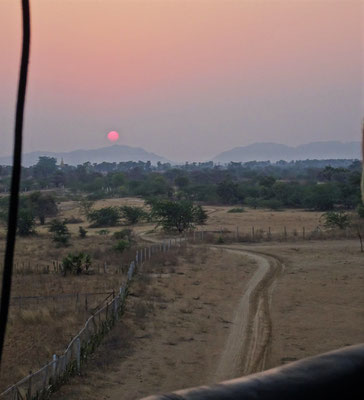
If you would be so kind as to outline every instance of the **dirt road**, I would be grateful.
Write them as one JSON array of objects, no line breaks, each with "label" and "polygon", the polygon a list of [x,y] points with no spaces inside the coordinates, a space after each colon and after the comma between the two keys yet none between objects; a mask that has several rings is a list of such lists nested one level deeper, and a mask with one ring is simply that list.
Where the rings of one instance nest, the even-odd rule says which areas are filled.
[{"label": "dirt road", "polygon": [[237,307],[231,330],[216,371],[215,380],[218,381],[263,370],[271,336],[272,327],[270,313],[270,299],[274,286],[274,282],[277,275],[282,269],[282,264],[276,259],[272,257],[244,250],[235,245],[230,247],[223,247],[226,251],[246,256],[256,262],[258,268],[248,283]]},{"label": "dirt road", "polygon": [[[211,246],[210,250],[224,249],[225,251],[250,258],[256,263],[257,268],[254,274],[247,284],[242,293],[241,299],[237,305],[231,331],[212,379],[217,382],[236,377],[264,370],[266,357],[267,355],[272,332],[272,325],[270,311],[271,296],[274,288],[274,282],[277,275],[283,270],[283,265],[276,257],[246,250],[240,245],[234,245],[230,246]],[[144,240],[152,242],[159,242],[154,238],[149,238],[142,234],[141,236]],[[211,214],[215,211],[211,209]]]}]

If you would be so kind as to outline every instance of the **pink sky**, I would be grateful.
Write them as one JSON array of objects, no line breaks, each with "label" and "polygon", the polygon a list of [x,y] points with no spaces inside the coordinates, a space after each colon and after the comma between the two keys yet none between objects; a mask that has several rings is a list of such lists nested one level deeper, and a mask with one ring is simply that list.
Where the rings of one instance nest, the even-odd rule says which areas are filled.
[{"label": "pink sky", "polygon": [[[33,29],[27,110],[25,150],[72,150],[76,148],[91,148],[105,145],[105,132],[116,129],[122,133],[122,143],[143,147],[172,159],[204,159],[229,148],[258,141],[272,141],[294,144],[317,140],[358,140],[363,108],[363,67],[363,4],[360,0],[326,1],[286,0],[282,1],[176,0],[118,0],[31,0]],[[0,0],[0,49],[2,56],[0,67],[0,109],[2,146],[0,155],[10,154],[13,114],[20,47],[20,1]]]}]

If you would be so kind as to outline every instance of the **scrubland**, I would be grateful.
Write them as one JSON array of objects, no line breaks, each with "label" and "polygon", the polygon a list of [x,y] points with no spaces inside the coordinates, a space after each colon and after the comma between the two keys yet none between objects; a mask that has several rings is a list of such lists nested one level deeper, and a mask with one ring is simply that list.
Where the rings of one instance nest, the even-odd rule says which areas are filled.
[{"label": "scrubland", "polygon": [[[146,265],[133,284],[124,316],[84,368],[81,376],[74,378],[57,393],[52,396],[57,399],[135,399],[152,393],[214,382],[220,357],[228,339],[237,305],[256,267],[249,258],[222,250],[212,251],[210,245],[216,246],[216,236],[209,242],[192,244],[185,250],[176,250],[162,257],[156,256],[150,265]],[[60,217],[78,221],[67,225],[72,235],[69,247],[57,247],[50,237],[46,226],[37,226],[37,235],[17,239],[12,295],[13,299],[5,348],[0,390],[20,379],[52,358],[52,354],[62,352],[72,337],[81,327],[90,313],[108,294],[119,288],[125,278],[126,265],[135,255],[134,249],[121,254],[113,250],[114,241],[112,234],[125,226],[108,227],[102,235],[99,228],[91,228],[74,200],[59,203]],[[272,323],[271,337],[265,368],[271,367],[342,346],[363,341],[364,309],[363,281],[364,277],[364,258],[358,240],[347,239],[343,233],[341,240],[305,240],[298,234],[294,241],[283,242],[239,243],[235,245],[259,254],[277,256],[284,267],[275,281],[270,307],[270,316]],[[209,216],[207,224],[198,229],[218,232],[222,229],[232,232],[249,233],[251,229],[275,232],[314,231],[320,224],[321,213],[298,210],[275,211],[247,209],[240,213],[229,213],[230,207],[206,206]],[[92,273],[78,276],[62,276],[56,268],[68,253],[80,251],[90,254],[92,259]],[[132,227],[135,234],[135,246],[146,243],[150,231],[155,240],[154,224],[143,223]],[[142,206],[143,200],[128,198],[96,201],[95,208],[128,204]],[[16,297],[50,296],[44,299],[18,301]],[[78,238],[79,225],[89,231],[85,239]],[[4,251],[4,231],[0,235],[0,257]],[[84,293],[101,293],[89,297],[86,310]],[[67,301],[63,295],[71,295]]]}]

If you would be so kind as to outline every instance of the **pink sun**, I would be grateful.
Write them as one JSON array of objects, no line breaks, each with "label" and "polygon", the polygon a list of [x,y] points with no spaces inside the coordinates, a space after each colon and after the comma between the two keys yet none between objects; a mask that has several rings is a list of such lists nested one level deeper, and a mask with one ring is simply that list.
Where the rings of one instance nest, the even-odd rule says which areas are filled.
[{"label": "pink sun", "polygon": [[111,142],[115,142],[119,139],[119,135],[118,132],[114,131],[110,131],[107,135],[108,140]]}]

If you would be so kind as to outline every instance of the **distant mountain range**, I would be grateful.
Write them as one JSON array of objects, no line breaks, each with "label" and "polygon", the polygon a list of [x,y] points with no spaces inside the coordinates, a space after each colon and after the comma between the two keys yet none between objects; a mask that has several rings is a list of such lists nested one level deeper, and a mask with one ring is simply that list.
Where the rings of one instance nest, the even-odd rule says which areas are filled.
[{"label": "distant mountain range", "polygon": [[[109,162],[144,161],[143,162],[151,161],[150,162],[155,165],[158,161],[163,162],[169,162],[166,158],[160,156],[153,153],[148,152],[141,148],[127,146],[125,145],[114,145],[106,147],[90,150],[77,150],[69,152],[57,152],[39,151],[23,154],[22,161],[22,165],[26,167],[36,164],[40,156],[47,156],[56,158],[59,164],[63,158],[64,164],[76,165],[88,162],[94,163]],[[12,165],[12,157],[0,157],[0,165]]]},{"label": "distant mountain range", "polygon": [[[230,150],[222,152],[212,159],[215,163],[228,163],[231,161],[239,162],[258,161],[268,161],[275,162],[281,160],[289,161],[293,160],[320,159],[361,159],[361,146],[360,142],[349,142],[345,143],[337,141],[328,141],[326,142],[314,142],[295,147],[274,143],[257,143],[246,146],[236,147]],[[75,165],[87,162],[96,163],[106,162],[149,161],[154,165],[159,161],[163,163],[171,161],[163,157],[147,151],[142,148],[114,144],[116,145],[90,150],[77,150],[69,152],[59,152],[39,151],[23,154],[22,165],[26,167],[36,164],[40,156],[55,157],[59,164],[63,158],[64,164]],[[0,157],[0,165],[12,165],[12,157]]]},{"label": "distant mountain range", "polygon": [[212,159],[217,163],[227,163],[231,161],[237,162],[260,161],[268,161],[275,162],[281,160],[289,161],[294,160],[319,159],[361,159],[361,142],[349,142],[345,143],[337,141],[328,141],[326,142],[314,142],[294,147],[275,143],[256,143],[251,145],[240,147],[236,147],[230,150],[222,152]]}]

